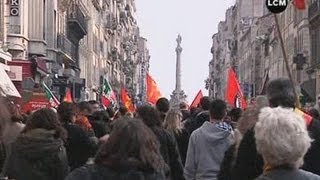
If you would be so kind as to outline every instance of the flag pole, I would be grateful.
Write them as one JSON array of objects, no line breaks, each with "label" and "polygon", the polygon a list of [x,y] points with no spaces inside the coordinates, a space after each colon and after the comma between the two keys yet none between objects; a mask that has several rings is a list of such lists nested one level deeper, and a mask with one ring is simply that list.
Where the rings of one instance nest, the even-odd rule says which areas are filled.
[{"label": "flag pole", "polygon": [[283,57],[285,64],[286,70],[288,74],[290,80],[293,87],[293,92],[296,99],[296,105],[299,109],[300,105],[299,97],[296,90],[295,84],[293,80],[292,74],[290,70],[287,54],[285,49],[283,39],[282,34],[280,30],[280,27],[278,18],[277,14],[274,14],[275,24],[276,22],[276,27],[279,38],[282,51]]}]

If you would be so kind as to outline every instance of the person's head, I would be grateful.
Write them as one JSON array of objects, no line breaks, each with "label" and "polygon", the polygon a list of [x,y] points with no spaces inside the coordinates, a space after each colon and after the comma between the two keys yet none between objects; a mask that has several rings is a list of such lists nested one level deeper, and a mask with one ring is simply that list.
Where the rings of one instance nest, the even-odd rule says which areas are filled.
[{"label": "person's head", "polygon": [[194,117],[200,112],[201,112],[201,109],[197,107],[191,107],[190,110],[190,114],[193,118]]},{"label": "person's head", "polygon": [[52,110],[48,108],[43,108],[45,109],[41,109],[33,113],[27,121],[25,128],[22,133],[26,133],[34,129],[38,129],[53,130],[55,131],[55,138],[60,138],[65,139],[66,137],[66,132],[62,126],[61,125],[60,121],[59,121],[57,113],[56,113]]},{"label": "person's head", "polygon": [[267,96],[269,101],[270,107],[278,107],[278,106],[290,108],[294,108],[295,106],[295,97],[292,84],[290,80],[288,79],[282,78],[278,78],[280,79],[276,79],[269,82],[267,86]]},{"label": "person's head", "polygon": [[106,110],[111,120],[112,119],[113,119],[115,115],[115,111],[112,107],[108,107],[107,110]]},{"label": "person's head", "polygon": [[95,100],[91,100],[87,102],[91,105],[92,114],[93,113],[101,110],[100,104],[96,101]]},{"label": "person's head", "polygon": [[181,131],[182,127],[181,120],[182,122],[183,116],[180,110],[176,109],[171,109],[167,114],[164,121],[163,126],[166,129],[177,133]]},{"label": "person's head", "polygon": [[110,122],[109,114],[105,111],[97,111],[93,113],[91,117],[92,119],[93,120],[98,121],[102,121],[107,123]]},{"label": "person's head", "polygon": [[161,171],[165,164],[160,153],[159,147],[160,147],[159,143],[156,137],[150,129],[140,120],[126,117],[126,119],[119,119],[114,125],[114,127],[107,142],[101,147],[96,156],[95,161],[96,164],[114,169],[126,167],[133,167],[147,169],[152,169],[156,171]]},{"label": "person's head", "polygon": [[254,127],[258,119],[259,112],[258,108],[250,106],[245,110],[244,110],[241,116],[238,121],[237,125],[236,129],[237,128],[242,135],[243,135],[249,130]]},{"label": "person's head", "polygon": [[185,102],[181,102],[179,106],[180,110],[188,110],[188,104]]},{"label": "person's head", "polygon": [[157,110],[153,107],[149,105],[143,105],[137,109],[137,117],[138,117],[143,120],[144,123],[149,127],[159,127],[161,126],[161,122],[159,114]]},{"label": "person's head", "polygon": [[206,111],[209,110],[211,100],[210,97],[206,96],[202,97],[200,100],[200,104],[199,104],[201,109]]},{"label": "person's head", "polygon": [[84,101],[77,104],[78,115],[81,115],[88,116],[92,114],[92,108],[89,102],[86,102]]},{"label": "person's head", "polygon": [[128,112],[127,106],[126,108],[124,105],[120,105],[119,109],[118,113],[119,112],[121,116],[126,116],[126,115]]},{"label": "person's head", "polygon": [[158,100],[156,103],[156,108],[159,112],[166,113],[168,112],[170,108],[170,104],[169,100],[163,97],[159,99]]},{"label": "person's head", "polygon": [[256,106],[259,110],[265,107],[268,107],[269,105],[268,98],[265,96],[260,95],[256,97]]},{"label": "person's head", "polygon": [[314,108],[311,108],[308,112],[309,115],[318,120],[320,119],[320,115],[318,110]]},{"label": "person's head", "polygon": [[258,152],[263,156],[264,161],[267,166],[274,168],[281,166],[285,166],[293,168],[299,168],[303,163],[303,158],[309,148],[311,144],[311,139],[308,134],[304,120],[292,110],[280,107],[274,108],[267,107],[262,109],[255,127],[255,136],[257,148]]},{"label": "person's head", "polygon": [[225,101],[218,99],[214,100],[210,103],[209,111],[210,113],[210,118],[213,120],[221,120],[226,116],[227,110],[227,106],[225,102]]},{"label": "person's head", "polygon": [[231,121],[235,122],[239,122],[238,121],[242,114],[242,109],[240,108],[234,108],[229,112],[229,116],[231,119]]},{"label": "person's head", "polygon": [[65,124],[66,123],[74,123],[76,120],[76,108],[74,104],[72,103],[66,102],[61,103],[58,107],[57,110],[59,117],[60,121]]}]

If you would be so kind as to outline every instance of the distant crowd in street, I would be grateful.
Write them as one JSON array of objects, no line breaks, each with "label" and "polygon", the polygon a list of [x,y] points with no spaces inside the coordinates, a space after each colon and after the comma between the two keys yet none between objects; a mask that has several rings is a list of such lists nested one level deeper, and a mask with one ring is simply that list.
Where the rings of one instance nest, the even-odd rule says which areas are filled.
[{"label": "distant crowd in street", "polygon": [[189,108],[187,103],[182,102],[179,107],[172,108],[167,98],[159,98],[155,105],[147,104],[136,107],[136,111],[130,112],[123,104],[118,108],[109,107],[105,108],[97,101],[74,103],[63,102],[56,108],[47,108],[38,110],[28,115],[21,113],[17,106],[4,98],[0,99],[0,155],[1,179],[30,180],[157,180],[320,180],[320,118],[319,114],[320,100],[320,95],[315,107],[306,109],[296,107],[296,100],[290,80],[286,79],[275,79],[268,83],[266,96],[257,96],[256,103],[244,109],[229,106],[224,100],[211,98],[206,96],[201,99],[198,107]]}]

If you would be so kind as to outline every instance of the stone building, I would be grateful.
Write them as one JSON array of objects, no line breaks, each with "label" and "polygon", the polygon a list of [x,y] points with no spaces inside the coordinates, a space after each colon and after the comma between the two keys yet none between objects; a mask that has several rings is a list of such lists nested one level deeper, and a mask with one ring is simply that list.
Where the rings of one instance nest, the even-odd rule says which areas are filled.
[{"label": "stone building", "polygon": [[236,48],[237,50],[236,32],[237,26],[236,21],[237,7],[233,6],[226,11],[226,17],[225,21],[220,22],[218,26],[218,33],[214,34],[212,38],[213,43],[211,48],[212,58],[209,64],[210,75],[207,81],[207,87],[209,90],[209,95],[213,97],[223,99],[225,95],[225,88],[227,84],[227,75],[228,69],[232,67],[235,68],[237,67],[236,60]]},{"label": "stone building", "polygon": [[[24,97],[31,97],[33,92],[41,90],[40,86],[42,82],[46,83],[60,100],[64,97],[67,87],[71,90],[74,101],[89,100],[99,100],[101,93],[102,78],[107,78],[118,96],[122,85],[126,87],[134,100],[138,94],[142,94],[147,90],[137,88],[142,80],[140,75],[143,68],[143,73],[147,73],[150,59],[144,38],[140,35],[135,16],[136,9],[134,0],[18,0],[1,1],[0,26],[0,36],[1,46],[12,55],[12,61],[8,63],[10,70],[9,74],[19,78],[11,78]],[[31,99],[25,98],[24,102]]]},{"label": "stone building", "polygon": [[315,88],[315,94],[318,95],[320,94],[320,70],[319,66],[320,62],[320,0],[310,0],[308,4],[309,4],[308,19],[310,23],[310,31],[311,47],[310,60],[307,69],[307,71],[311,79],[315,81],[315,85],[312,87]]},{"label": "stone building", "polygon": [[[213,36],[213,45],[211,50],[213,54],[213,59],[209,64],[210,73],[208,86],[210,95],[215,97],[224,98],[224,93],[227,68],[233,67],[236,71],[244,94],[248,100],[257,96],[265,93],[265,86],[268,80],[288,76],[286,71],[278,35],[275,26],[274,15],[268,12],[263,2],[251,0],[238,0],[234,6],[226,11],[226,20],[218,25],[218,33]],[[295,9],[293,5],[289,4],[287,10],[278,16],[281,30],[289,63],[298,92],[309,101],[314,100],[315,94],[315,79],[308,72],[306,68],[310,62],[310,42],[309,29],[308,10],[300,11]],[[223,43],[227,41],[231,42],[229,48],[223,48],[225,51],[229,49],[230,53],[221,52],[220,47],[226,47]],[[228,66],[222,69],[216,68],[224,65]],[[229,25],[225,22],[234,22],[232,26]],[[233,16],[228,15],[233,8]],[[227,65],[226,60],[230,60],[231,64]],[[223,35],[227,33],[232,33],[227,36]],[[225,28],[220,28],[223,24]],[[233,27],[232,31],[229,27]]]}]

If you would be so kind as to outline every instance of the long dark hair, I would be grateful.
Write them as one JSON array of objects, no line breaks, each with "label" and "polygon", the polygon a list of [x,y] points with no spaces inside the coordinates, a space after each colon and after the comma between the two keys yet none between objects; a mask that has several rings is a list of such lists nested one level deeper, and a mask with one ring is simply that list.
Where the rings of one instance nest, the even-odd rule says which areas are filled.
[{"label": "long dark hair", "polygon": [[161,127],[161,122],[159,112],[153,107],[149,105],[145,105],[140,107],[137,109],[137,114],[139,118],[141,118],[146,125],[151,128],[157,127]]},{"label": "long dark hair", "polygon": [[67,134],[65,129],[62,127],[60,122],[58,119],[58,115],[53,110],[48,108],[43,108],[45,109],[41,109],[33,113],[27,121],[25,128],[22,133],[25,133],[33,129],[42,128],[42,129],[51,130],[55,130],[55,138],[67,139],[66,138]]},{"label": "long dark hair", "polygon": [[60,104],[57,110],[59,116],[59,120],[64,124],[69,123],[73,120],[72,119],[76,114],[76,108],[75,104],[66,102],[64,102]]},{"label": "long dark hair", "polygon": [[159,172],[163,170],[165,166],[164,160],[163,160],[159,150],[160,145],[156,137],[152,132],[141,120],[129,118],[128,117],[124,119],[120,119],[116,122],[108,140],[100,149],[97,154],[95,159],[95,163],[116,170],[130,168],[137,168],[141,170],[153,170]]}]

